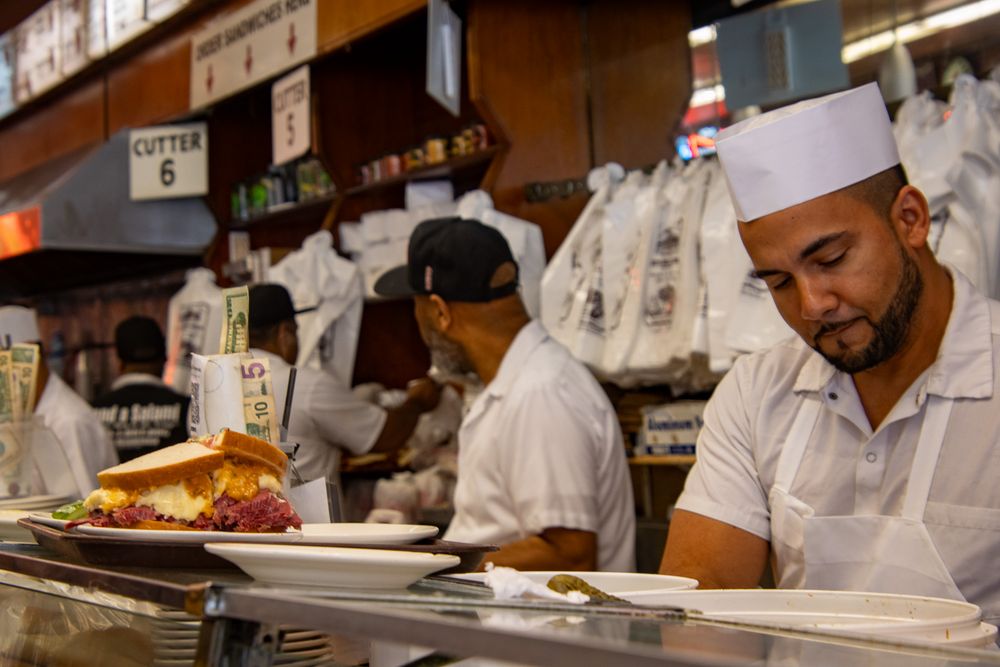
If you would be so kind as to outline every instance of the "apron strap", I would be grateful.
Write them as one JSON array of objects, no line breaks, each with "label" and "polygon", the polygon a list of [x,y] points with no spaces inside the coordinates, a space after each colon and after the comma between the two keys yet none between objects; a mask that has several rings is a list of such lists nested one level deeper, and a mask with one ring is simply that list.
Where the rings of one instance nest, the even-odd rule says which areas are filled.
[{"label": "apron strap", "polygon": [[799,410],[782,448],[777,467],[774,486],[784,492],[788,493],[803,458],[807,443],[818,419],[822,405],[820,400],[806,396]]},{"label": "apron strap", "polygon": [[902,517],[913,520],[922,521],[937,463],[943,443],[945,434],[954,400],[932,395],[927,397],[927,406],[910,474],[902,510]]}]

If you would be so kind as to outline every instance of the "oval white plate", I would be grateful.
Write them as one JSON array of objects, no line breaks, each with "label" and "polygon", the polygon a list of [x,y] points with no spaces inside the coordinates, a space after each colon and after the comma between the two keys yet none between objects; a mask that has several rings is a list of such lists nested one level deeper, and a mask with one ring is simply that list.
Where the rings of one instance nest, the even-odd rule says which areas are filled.
[{"label": "oval white plate", "polygon": [[68,520],[57,519],[51,516],[51,512],[31,512],[28,516],[33,522],[55,528],[64,529],[69,522]]},{"label": "oval white plate", "polygon": [[416,552],[404,552],[391,550],[292,545],[284,545],[209,543],[204,546],[209,552],[231,561],[256,580],[274,585],[294,585],[373,589],[393,589],[404,588],[426,575],[458,565],[461,561],[457,556]]},{"label": "oval white plate", "polygon": [[373,544],[396,545],[410,544],[420,540],[436,536],[439,530],[436,526],[424,525],[362,523],[333,523],[329,524],[302,524],[302,539],[297,542],[301,544]]},{"label": "oval white plate", "polygon": [[48,494],[50,495],[36,495],[12,498],[8,497],[0,498],[0,508],[5,509],[13,509],[34,510],[50,508],[57,508],[72,500],[70,496]]},{"label": "oval white plate", "polygon": [[35,542],[31,532],[17,525],[19,519],[28,517],[28,512],[21,510],[12,510],[0,509],[0,542]]},{"label": "oval white plate", "polygon": [[[579,577],[591,585],[607,593],[626,599],[637,593],[675,591],[695,589],[698,585],[698,580],[676,576],[636,573],[596,572],[532,571],[520,573],[537,583],[544,585],[554,576],[561,574],[568,574]],[[451,576],[483,583],[485,579],[485,573],[465,573]]]},{"label": "oval white plate", "polygon": [[775,624],[787,627],[904,638],[927,642],[985,646],[996,639],[996,627],[981,623],[981,610],[975,605],[961,601],[905,595],[861,592],[805,590],[701,590],[666,592],[646,591],[629,596],[638,605],[671,605],[702,611],[706,617],[715,619]]},{"label": "oval white plate", "polygon": [[242,533],[219,531],[181,530],[156,530],[104,527],[83,524],[73,529],[84,534],[101,536],[130,541],[151,541],[204,544],[210,542],[240,542],[285,543],[298,542],[302,536],[300,532],[291,530],[284,533]]}]

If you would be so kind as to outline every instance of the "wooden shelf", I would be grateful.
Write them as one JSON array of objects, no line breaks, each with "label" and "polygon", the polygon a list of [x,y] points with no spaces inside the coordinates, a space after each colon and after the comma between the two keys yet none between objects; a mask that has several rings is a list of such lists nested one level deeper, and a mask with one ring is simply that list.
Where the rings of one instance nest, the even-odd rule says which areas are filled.
[{"label": "wooden shelf", "polygon": [[309,200],[305,202],[281,205],[273,210],[258,216],[252,217],[245,221],[241,220],[231,220],[228,227],[232,230],[240,230],[259,225],[276,224],[276,223],[293,224],[311,219],[325,214],[340,195],[332,194]]},{"label": "wooden shelf", "polygon": [[469,155],[453,158],[442,163],[419,168],[371,183],[352,187],[345,192],[347,196],[361,195],[402,186],[409,182],[445,177],[449,178],[461,173],[488,166],[489,162],[496,156],[500,149],[500,145],[492,145]]},{"label": "wooden shelf", "polygon": [[683,466],[695,464],[696,459],[696,455],[645,455],[633,457],[628,459],[630,465],[637,466]]}]

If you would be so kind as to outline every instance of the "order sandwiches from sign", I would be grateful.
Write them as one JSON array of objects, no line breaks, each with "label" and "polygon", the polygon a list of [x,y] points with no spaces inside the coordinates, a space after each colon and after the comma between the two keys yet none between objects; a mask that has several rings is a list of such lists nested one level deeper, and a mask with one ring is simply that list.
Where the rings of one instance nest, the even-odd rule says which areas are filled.
[{"label": "order sandwiches from sign", "polygon": [[89,517],[78,522],[107,527],[150,529],[204,530],[244,532],[283,532],[301,527],[301,520],[281,491],[288,464],[287,455],[266,440],[224,429],[218,435],[199,438],[161,449],[98,473],[99,487],[83,501]]}]

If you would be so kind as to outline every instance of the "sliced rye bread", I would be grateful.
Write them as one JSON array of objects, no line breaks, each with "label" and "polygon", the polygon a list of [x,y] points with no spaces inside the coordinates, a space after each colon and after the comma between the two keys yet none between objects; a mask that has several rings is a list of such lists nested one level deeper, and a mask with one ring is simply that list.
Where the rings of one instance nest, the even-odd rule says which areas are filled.
[{"label": "sliced rye bread", "polygon": [[222,451],[227,456],[250,463],[262,465],[272,471],[279,481],[283,480],[287,467],[288,461],[287,457],[279,448],[264,440],[227,429],[220,432],[214,439],[211,445],[214,449]]},{"label": "sliced rye bread", "polygon": [[114,488],[133,491],[173,484],[200,474],[209,474],[222,467],[225,458],[224,453],[206,446],[198,442],[185,442],[163,448],[97,473],[98,480],[102,488]]}]

